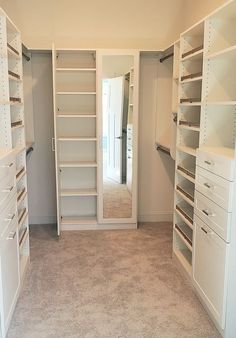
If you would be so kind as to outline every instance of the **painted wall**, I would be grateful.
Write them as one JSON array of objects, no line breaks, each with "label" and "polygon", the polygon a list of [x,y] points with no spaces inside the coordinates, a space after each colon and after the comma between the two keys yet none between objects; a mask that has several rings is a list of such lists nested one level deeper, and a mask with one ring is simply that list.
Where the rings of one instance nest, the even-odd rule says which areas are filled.
[{"label": "painted wall", "polygon": [[34,111],[35,139],[34,150],[29,156],[27,160],[28,184],[29,210],[29,218],[30,224],[36,224],[53,223],[56,219],[56,199],[55,176],[54,154],[51,148],[51,139],[53,136],[53,101],[52,78],[52,71],[51,54],[47,54],[33,53],[31,61],[33,90],[33,107]]},{"label": "painted wall", "polygon": [[178,33],[183,29],[183,24],[182,16],[185,0],[144,0],[121,0],[117,1],[101,0],[97,1],[87,0],[62,0],[58,1],[54,0],[42,0],[38,1],[26,0],[0,0],[0,4],[16,24],[22,32],[23,41],[29,48],[50,48],[53,41],[59,44],[63,47],[100,48],[135,48],[146,49],[155,48],[159,49],[171,43],[178,38]]},{"label": "painted wall", "polygon": [[184,12],[185,20],[184,18],[185,25],[185,29],[189,28],[191,26],[203,18],[222,5],[228,1],[229,0],[185,0]]}]

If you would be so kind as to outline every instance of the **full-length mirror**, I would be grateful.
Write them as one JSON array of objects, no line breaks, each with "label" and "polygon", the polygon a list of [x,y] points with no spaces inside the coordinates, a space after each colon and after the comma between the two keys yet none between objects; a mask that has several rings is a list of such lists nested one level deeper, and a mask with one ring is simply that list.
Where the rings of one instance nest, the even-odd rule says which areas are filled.
[{"label": "full-length mirror", "polygon": [[133,136],[134,128],[134,71],[134,55],[103,55],[102,58],[102,158],[103,170],[102,174],[103,198],[103,219],[128,219],[132,217],[133,195],[133,154],[134,140]]}]

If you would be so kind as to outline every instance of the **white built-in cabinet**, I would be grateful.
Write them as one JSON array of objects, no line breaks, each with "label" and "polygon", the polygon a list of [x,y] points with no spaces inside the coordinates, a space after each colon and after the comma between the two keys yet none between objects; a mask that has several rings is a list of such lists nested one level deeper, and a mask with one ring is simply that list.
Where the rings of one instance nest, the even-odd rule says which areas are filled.
[{"label": "white built-in cabinet", "polygon": [[0,72],[1,76],[0,97],[0,294],[1,298],[0,307],[1,329],[2,338],[6,336],[7,331],[15,306],[20,286],[22,283],[29,257],[29,235],[28,212],[26,166],[25,130],[24,125],[24,113],[23,90],[22,67],[21,34],[5,13],[0,8]]},{"label": "white built-in cabinet", "polygon": [[236,326],[234,317],[236,309],[236,294],[235,290],[236,276],[236,214],[235,210],[236,196],[235,181],[236,175],[235,158],[236,118],[236,83],[235,79],[236,49],[236,40],[234,32],[236,17],[236,1],[231,0],[206,18],[181,34],[180,43],[179,84],[178,82],[179,103],[177,125],[174,218],[173,255],[190,278],[202,302],[211,316],[221,334],[226,338],[232,338],[236,336]]}]

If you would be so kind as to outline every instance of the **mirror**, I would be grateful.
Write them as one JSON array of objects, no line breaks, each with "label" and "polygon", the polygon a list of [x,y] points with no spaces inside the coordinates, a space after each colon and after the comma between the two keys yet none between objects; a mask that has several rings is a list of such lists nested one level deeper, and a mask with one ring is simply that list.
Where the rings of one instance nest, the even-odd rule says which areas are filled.
[{"label": "mirror", "polygon": [[133,119],[134,75],[134,55],[103,55],[102,58],[102,153],[103,173],[102,177],[103,191],[103,219],[132,218],[133,178]]}]

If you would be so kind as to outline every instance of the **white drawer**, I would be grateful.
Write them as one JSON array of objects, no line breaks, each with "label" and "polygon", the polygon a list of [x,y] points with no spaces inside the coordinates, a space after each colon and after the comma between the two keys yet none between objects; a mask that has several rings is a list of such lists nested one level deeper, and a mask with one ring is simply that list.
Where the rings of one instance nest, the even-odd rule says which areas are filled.
[{"label": "white drawer", "polygon": [[16,178],[12,177],[11,178],[5,181],[4,182],[0,189],[0,212],[4,209],[11,199],[16,192],[15,179]]},{"label": "white drawer", "polygon": [[7,181],[8,179],[8,178],[16,176],[15,175],[15,160],[13,155],[11,154],[5,157],[0,160],[0,189],[6,179]]},{"label": "white drawer", "polygon": [[214,148],[203,148],[205,147],[197,149],[197,158],[196,162],[197,166],[199,166],[205,169],[230,181],[233,181],[235,178],[234,167],[235,169],[233,157],[232,159],[229,153],[228,156],[219,155],[218,153],[214,153]]},{"label": "white drawer", "polygon": [[207,197],[226,210],[232,213],[233,201],[233,191],[235,183],[231,182],[204,169],[200,167],[197,167],[196,174],[196,190],[200,192]]},{"label": "white drawer", "polygon": [[17,208],[16,193],[6,206],[1,212],[0,217],[0,236],[2,235],[15,219],[17,216]]},{"label": "white drawer", "polygon": [[195,193],[195,214],[201,219],[213,230],[222,238],[226,241],[228,242],[230,241],[231,227],[231,218],[232,214],[226,211],[197,191]]},{"label": "white drawer", "polygon": [[193,274],[194,284],[198,292],[212,314],[222,329],[225,327],[226,296],[227,264],[227,257],[229,244],[227,244],[205,224],[201,220],[196,217],[195,220],[194,249],[193,258]]}]

